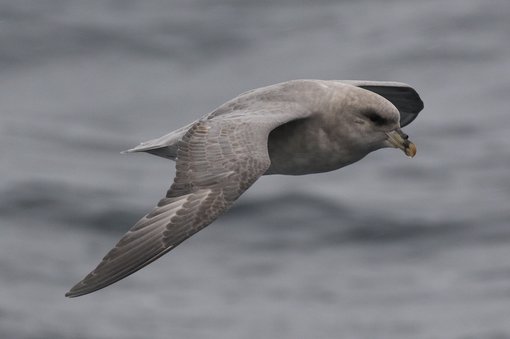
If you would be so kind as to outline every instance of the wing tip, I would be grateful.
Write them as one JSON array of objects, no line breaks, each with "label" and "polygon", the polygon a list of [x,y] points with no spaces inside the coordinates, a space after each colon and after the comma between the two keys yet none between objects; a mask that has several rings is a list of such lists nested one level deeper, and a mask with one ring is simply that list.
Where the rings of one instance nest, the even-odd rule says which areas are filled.
[{"label": "wing tip", "polygon": [[106,286],[95,286],[91,285],[89,286],[88,287],[86,283],[83,282],[87,279],[85,278],[79,282],[72,287],[69,291],[65,293],[65,297],[72,298],[78,297],[84,295],[91,293]]},{"label": "wing tip", "polygon": [[[374,92],[386,98],[396,105],[401,114],[401,126],[403,127],[408,125],[416,119],[419,114],[424,108],[424,103],[416,89],[406,83],[400,82],[363,81],[350,81],[350,83],[357,86]],[[384,89],[389,89],[391,88],[397,92],[393,94],[400,97],[399,104],[396,104],[391,98],[391,93],[382,93],[385,91],[379,91],[374,88],[374,86]]]},{"label": "wing tip", "polygon": [[65,297],[69,298],[73,298],[78,296],[78,295],[74,293],[71,290],[65,293]]},{"label": "wing tip", "polygon": [[91,292],[84,292],[76,289],[77,286],[76,286],[72,288],[67,292],[65,293],[65,297],[69,298],[73,298],[81,296],[85,294],[89,293]]}]

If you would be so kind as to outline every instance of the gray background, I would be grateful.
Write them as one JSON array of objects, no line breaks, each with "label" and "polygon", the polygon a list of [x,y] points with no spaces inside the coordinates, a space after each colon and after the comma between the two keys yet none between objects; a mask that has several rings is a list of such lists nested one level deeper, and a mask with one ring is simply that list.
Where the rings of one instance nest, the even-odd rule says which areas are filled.
[{"label": "gray background", "polygon": [[[167,1],[0,1],[0,338],[21,338],[416,338],[510,338],[510,45],[509,0],[355,1],[218,1],[196,0]],[[396,150],[381,150],[351,166],[332,173],[300,177],[263,177],[241,198],[234,209],[168,255],[134,275],[102,291],[77,299],[65,299],[64,293],[95,266],[116,240],[164,194],[174,173],[173,163],[148,155],[119,155],[119,151],[166,133],[205,114],[227,100],[248,89],[296,78],[395,80],[413,84],[425,101],[425,111],[406,130],[419,149],[412,161]]]}]

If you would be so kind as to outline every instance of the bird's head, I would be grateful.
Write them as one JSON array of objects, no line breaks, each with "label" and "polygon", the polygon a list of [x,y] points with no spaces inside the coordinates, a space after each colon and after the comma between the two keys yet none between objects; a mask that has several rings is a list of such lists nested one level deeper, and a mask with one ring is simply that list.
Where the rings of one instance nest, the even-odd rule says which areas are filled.
[{"label": "bird's head", "polygon": [[349,134],[355,139],[351,141],[368,153],[381,148],[390,147],[401,149],[408,156],[413,158],[416,153],[416,146],[400,128],[400,114],[397,108],[393,104],[383,97],[377,94],[361,88],[353,88],[355,96],[344,98],[352,102],[347,110],[343,114],[345,119],[349,120]]}]

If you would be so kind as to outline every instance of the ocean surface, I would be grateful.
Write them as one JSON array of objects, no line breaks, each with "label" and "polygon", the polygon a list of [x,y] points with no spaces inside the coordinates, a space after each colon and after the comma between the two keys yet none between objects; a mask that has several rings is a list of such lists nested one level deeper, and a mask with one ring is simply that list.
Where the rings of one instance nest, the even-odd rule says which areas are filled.
[{"label": "ocean surface", "polygon": [[[510,2],[506,0],[356,1],[316,1],[148,0],[142,1],[0,0],[0,339],[208,338],[235,339],[243,338],[482,339],[510,339]],[[164,195],[175,173],[173,163],[147,154],[122,155],[118,152],[187,124],[245,90],[298,78],[389,80],[407,82],[419,91],[426,108],[405,131],[417,145],[418,153],[412,160],[393,149],[379,150],[356,164],[331,173],[297,177],[271,176],[260,179],[237,203],[231,211],[156,262],[124,280],[101,291],[75,299],[64,298],[64,293],[98,264],[115,242]]]}]

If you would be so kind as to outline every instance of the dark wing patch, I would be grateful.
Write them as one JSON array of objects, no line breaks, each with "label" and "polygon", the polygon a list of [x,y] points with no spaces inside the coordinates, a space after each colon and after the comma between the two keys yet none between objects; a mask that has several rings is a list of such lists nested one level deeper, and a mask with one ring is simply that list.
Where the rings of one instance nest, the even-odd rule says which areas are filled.
[{"label": "dark wing patch", "polygon": [[339,82],[350,84],[376,93],[382,96],[391,102],[399,111],[401,116],[400,121],[401,128],[411,123],[418,115],[424,107],[424,104],[416,90],[404,83],[394,82],[372,81],[341,81]]}]

